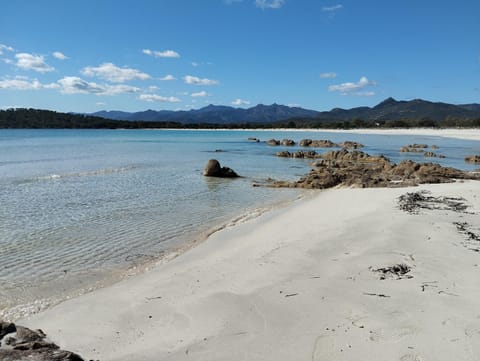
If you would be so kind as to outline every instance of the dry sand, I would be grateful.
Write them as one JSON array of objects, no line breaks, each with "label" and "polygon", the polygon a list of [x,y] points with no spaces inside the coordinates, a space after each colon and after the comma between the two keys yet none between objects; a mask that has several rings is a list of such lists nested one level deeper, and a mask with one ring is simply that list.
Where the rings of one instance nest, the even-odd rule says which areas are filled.
[{"label": "dry sand", "polygon": [[[480,182],[470,182],[391,189],[335,189],[314,193],[286,208],[270,212],[246,223],[220,231],[201,244],[171,261],[143,274],[61,304],[28,320],[17,322],[35,328],[42,328],[60,347],[80,353],[88,360],[164,360],[247,361],[341,360],[364,361],[465,360],[478,361],[480,356],[480,253],[471,250],[475,242],[466,242],[468,235],[460,232],[452,222],[468,222],[470,232],[480,234]],[[439,210],[423,210],[418,214],[408,214],[397,207],[397,196],[422,189],[432,190],[432,195],[464,197],[470,206],[467,213]],[[387,278],[383,280],[370,269],[389,266],[403,262],[413,268],[404,279]]]}]

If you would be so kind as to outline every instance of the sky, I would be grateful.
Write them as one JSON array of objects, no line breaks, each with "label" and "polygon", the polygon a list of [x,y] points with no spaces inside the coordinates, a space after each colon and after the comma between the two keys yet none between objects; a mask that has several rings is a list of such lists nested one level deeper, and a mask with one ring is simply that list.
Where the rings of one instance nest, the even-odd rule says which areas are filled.
[{"label": "sky", "polygon": [[457,104],[480,103],[480,0],[418,0],[90,0],[2,0],[0,16],[0,108],[23,107],[86,113],[102,110],[141,111],[148,109],[184,110],[201,108],[209,104],[243,107],[275,103],[323,111],[339,107],[373,106],[390,96],[398,100],[423,99]]}]

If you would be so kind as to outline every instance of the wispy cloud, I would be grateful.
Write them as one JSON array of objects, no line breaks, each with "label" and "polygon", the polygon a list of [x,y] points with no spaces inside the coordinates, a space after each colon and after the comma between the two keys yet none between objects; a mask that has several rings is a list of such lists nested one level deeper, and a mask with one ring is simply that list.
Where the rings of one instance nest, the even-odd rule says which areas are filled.
[{"label": "wispy cloud", "polygon": [[43,84],[36,79],[31,80],[27,78],[21,77],[17,77],[13,79],[4,79],[0,80],[0,89],[21,90],[30,90],[51,89],[59,88],[58,84],[54,83],[47,84]]},{"label": "wispy cloud", "polygon": [[5,51],[9,51],[11,52],[15,50],[10,46],[4,45],[6,44],[0,44],[0,55],[3,55],[3,52]]},{"label": "wispy cloud", "polygon": [[273,9],[277,9],[281,7],[282,7],[285,2],[285,0],[255,0],[255,3],[256,7],[264,9],[268,8]]},{"label": "wispy cloud", "polygon": [[143,49],[142,52],[147,55],[156,57],[157,58],[179,58],[180,56],[181,55],[177,52],[173,50],[157,51],[152,50],[148,49]]},{"label": "wispy cloud", "polygon": [[139,97],[140,100],[150,102],[160,102],[175,103],[180,102],[180,99],[172,96],[168,97],[162,96],[155,94],[141,94]]},{"label": "wispy cloud", "polygon": [[366,76],[362,76],[358,82],[348,82],[336,85],[330,85],[327,89],[331,92],[338,92],[342,95],[347,95],[368,96],[372,96],[376,94],[372,91],[364,91],[363,89],[369,86],[376,86],[376,81],[370,81]]},{"label": "wispy cloud", "polygon": [[183,78],[185,83],[187,84],[196,85],[203,85],[207,86],[220,84],[219,83],[219,81],[205,78],[201,79],[201,78],[194,76],[188,75]]},{"label": "wispy cloud", "polygon": [[342,9],[343,7],[343,5],[339,4],[335,4],[337,5],[327,6],[322,7],[322,11],[325,12],[335,12]]},{"label": "wispy cloud", "polygon": [[338,75],[334,72],[325,72],[320,74],[320,78],[327,79],[336,78],[337,76]]},{"label": "wispy cloud", "polygon": [[224,3],[228,5],[232,5],[231,4],[243,2],[243,0],[223,0]]},{"label": "wispy cloud", "polygon": [[201,92],[196,92],[191,94],[192,97],[205,97],[210,95],[205,91],[199,91]]},{"label": "wispy cloud", "polygon": [[250,101],[241,99],[239,98],[236,99],[230,103],[233,105],[238,106],[245,105],[249,105],[250,103]]},{"label": "wispy cloud", "polygon": [[165,81],[169,81],[176,80],[176,79],[173,75],[169,74],[166,75],[158,80]]},{"label": "wispy cloud", "polygon": [[104,63],[97,67],[85,67],[81,72],[84,76],[97,77],[116,83],[122,83],[128,81],[137,79],[140,80],[146,80],[151,78],[151,76],[136,69],[128,68],[121,68],[112,63]]},{"label": "wispy cloud", "polygon": [[63,78],[57,81],[61,87],[61,92],[67,94],[85,94],[108,95],[116,95],[126,93],[135,93],[140,91],[140,89],[136,87],[125,85],[120,85],[98,84],[94,82],[88,82],[78,77],[69,76]]},{"label": "wispy cloud", "polygon": [[52,53],[53,57],[55,57],[57,59],[62,60],[66,60],[70,58],[68,57],[62,53],[58,51],[56,51]]},{"label": "wispy cloud", "polygon": [[44,57],[40,55],[35,55],[27,53],[18,53],[14,55],[17,60],[15,64],[18,68],[25,70],[31,70],[42,73],[51,72],[55,70],[54,68],[46,63]]}]

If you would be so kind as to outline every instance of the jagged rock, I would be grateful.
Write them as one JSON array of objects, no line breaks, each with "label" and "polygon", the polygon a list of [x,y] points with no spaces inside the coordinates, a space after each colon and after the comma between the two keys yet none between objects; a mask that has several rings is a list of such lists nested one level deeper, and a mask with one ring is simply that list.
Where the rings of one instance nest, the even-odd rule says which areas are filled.
[{"label": "jagged rock", "polygon": [[280,145],[280,141],[275,139],[271,139],[266,142],[267,144],[272,146],[276,146]]},{"label": "jagged rock", "polygon": [[465,162],[470,163],[476,164],[480,164],[480,155],[473,155],[465,157]]},{"label": "jagged rock", "polygon": [[405,146],[400,148],[400,152],[406,152],[419,153],[424,152],[424,149],[420,148],[416,148],[408,146]]},{"label": "jagged rock", "polygon": [[12,323],[9,323],[0,321],[0,351],[0,361],[60,361],[84,361],[84,359],[78,355],[68,351],[62,350],[55,344],[46,340],[46,335],[40,330],[32,330],[21,326],[17,326]]},{"label": "jagged rock", "polygon": [[284,139],[281,141],[281,145],[286,146],[294,146],[296,144],[295,141],[294,141],[290,139]]},{"label": "jagged rock", "polygon": [[433,152],[429,151],[430,152],[425,152],[424,155],[426,157],[432,157],[441,158],[445,158],[445,156],[443,155],[437,154]]},{"label": "jagged rock", "polygon": [[412,148],[428,148],[428,145],[426,144],[421,144],[413,143],[415,144],[410,144],[405,147]]},{"label": "jagged rock", "polygon": [[234,171],[230,168],[226,167],[221,167],[219,162],[215,159],[210,159],[207,163],[204,170],[203,175],[209,177],[217,177],[230,178],[239,177],[239,175]]},{"label": "jagged rock", "polygon": [[331,151],[320,156],[322,159],[316,162],[313,169],[306,175],[295,182],[275,182],[270,186],[277,187],[288,187],[322,189],[336,186],[367,187],[391,187],[412,186],[424,183],[439,183],[452,182],[456,179],[475,179],[480,180],[480,175],[472,172],[466,172],[448,167],[443,167],[438,164],[430,163],[417,163],[410,160],[403,161],[397,165],[384,156],[373,156],[360,151],[350,151],[344,149],[337,151]]},{"label": "jagged rock", "polygon": [[306,139],[302,139],[299,143],[300,146],[305,147],[311,147],[324,148],[339,147],[339,145],[329,140],[318,140]]},{"label": "jagged rock", "polygon": [[362,144],[357,142],[351,141],[344,141],[346,142],[340,143],[340,145],[342,148],[353,149],[357,149],[362,148],[365,146]]},{"label": "jagged rock", "polygon": [[314,151],[299,151],[291,153],[287,151],[280,151],[282,152],[278,152],[275,154],[279,157],[296,158],[307,158],[312,159],[317,158],[320,156]]}]

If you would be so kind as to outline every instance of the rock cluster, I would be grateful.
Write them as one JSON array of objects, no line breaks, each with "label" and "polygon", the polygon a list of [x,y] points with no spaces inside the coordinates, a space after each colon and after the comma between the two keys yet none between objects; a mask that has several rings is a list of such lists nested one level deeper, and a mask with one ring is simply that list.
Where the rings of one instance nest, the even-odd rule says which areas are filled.
[{"label": "rock cluster", "polygon": [[210,159],[205,167],[203,174],[204,176],[211,177],[234,178],[239,176],[235,171],[230,168],[226,167],[221,167],[221,166],[218,160],[214,159]]},{"label": "rock cluster", "polygon": [[342,148],[353,149],[357,149],[362,148],[365,146],[362,144],[357,142],[351,141],[345,141],[342,143],[340,143],[340,145]]},{"label": "rock cluster", "polygon": [[305,147],[311,147],[324,148],[339,147],[339,145],[329,140],[318,140],[306,139],[302,139],[299,143],[300,146]]},{"label": "rock cluster", "polygon": [[46,340],[46,336],[42,330],[33,330],[7,322],[0,321],[0,360],[5,361],[23,360],[42,361],[84,361],[84,359],[78,355],[68,351],[62,350],[55,344]]},{"label": "rock cluster", "polygon": [[321,156],[322,159],[316,162],[313,169],[305,176],[294,182],[279,181],[272,183],[272,187],[285,187],[319,189],[329,188],[337,186],[350,186],[363,188],[368,187],[391,187],[412,186],[424,183],[439,183],[452,182],[456,179],[480,179],[480,175],[463,171],[448,167],[443,167],[438,164],[430,163],[417,163],[410,160],[395,164],[383,156],[372,156],[364,152],[343,150],[331,151]]},{"label": "rock cluster", "polygon": [[296,158],[306,158],[310,159],[319,158],[320,156],[317,152],[313,151],[298,151],[294,152],[282,151],[275,154],[279,157]]},{"label": "rock cluster", "polygon": [[476,164],[480,164],[480,155],[473,155],[465,157],[465,162],[470,163]]},{"label": "rock cluster", "polygon": [[443,155],[437,154],[433,152],[429,151],[427,152],[425,152],[424,155],[426,157],[432,157],[441,158],[445,158],[445,156]]}]

